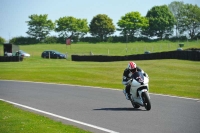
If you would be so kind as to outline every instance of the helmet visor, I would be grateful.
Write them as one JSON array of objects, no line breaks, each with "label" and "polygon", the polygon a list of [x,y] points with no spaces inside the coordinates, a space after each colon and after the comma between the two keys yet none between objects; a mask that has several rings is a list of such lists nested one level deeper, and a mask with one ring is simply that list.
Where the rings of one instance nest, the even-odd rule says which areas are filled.
[{"label": "helmet visor", "polygon": [[133,73],[136,72],[136,68],[132,69],[129,70]]}]

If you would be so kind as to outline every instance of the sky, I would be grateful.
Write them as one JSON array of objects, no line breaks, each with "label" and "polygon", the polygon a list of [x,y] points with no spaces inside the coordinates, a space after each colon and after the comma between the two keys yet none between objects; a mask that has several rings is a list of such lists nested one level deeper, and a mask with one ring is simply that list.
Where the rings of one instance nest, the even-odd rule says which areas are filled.
[{"label": "sky", "polygon": [[[113,20],[113,24],[117,27],[117,23],[121,18],[123,16],[127,13],[134,11],[139,11],[142,16],[146,16],[147,13],[153,6],[167,5],[176,0],[102,0],[98,1],[92,0],[0,0],[0,37],[2,37],[8,41],[10,39],[14,37],[25,36],[29,36],[25,33],[29,30],[26,21],[30,20],[28,17],[33,14],[41,15],[42,14],[48,14],[48,18],[54,22],[61,17],[72,16],[78,19],[87,19],[88,26],[95,15],[101,14],[105,14]],[[200,0],[179,0],[187,3],[195,5],[196,3],[200,8]],[[54,32],[52,32],[51,35],[58,35]]]}]

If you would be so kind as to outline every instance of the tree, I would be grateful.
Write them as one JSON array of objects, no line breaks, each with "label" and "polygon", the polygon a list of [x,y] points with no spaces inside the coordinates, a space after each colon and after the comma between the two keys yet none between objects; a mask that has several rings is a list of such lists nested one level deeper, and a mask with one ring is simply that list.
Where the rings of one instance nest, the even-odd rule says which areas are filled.
[{"label": "tree", "polygon": [[10,43],[12,43],[18,45],[23,45],[30,44],[34,44],[38,43],[38,40],[36,38],[30,37],[26,37],[20,36],[18,37],[12,37],[14,38],[10,39]]},{"label": "tree", "polygon": [[168,6],[169,10],[171,11],[175,18],[175,23],[176,31],[176,35],[178,38],[180,33],[179,30],[181,28],[179,28],[181,24],[180,25],[180,20],[181,20],[183,16],[181,12],[183,12],[184,7],[184,3],[182,2],[176,1],[171,2]]},{"label": "tree", "polygon": [[195,37],[200,35],[200,8],[196,5],[189,4],[185,4],[184,7],[184,8],[181,13],[182,15],[181,19],[179,20],[180,22],[179,21],[180,27],[180,32],[188,32],[189,35],[191,39],[195,38]]},{"label": "tree", "polygon": [[0,44],[2,44],[6,42],[6,40],[4,38],[0,37]]},{"label": "tree", "polygon": [[126,16],[122,16],[120,20],[117,22],[119,23],[117,23],[120,28],[117,30],[121,31],[121,35],[122,33],[125,37],[128,33],[129,35],[129,36],[133,37],[140,34],[141,30],[142,30],[148,27],[149,26],[148,19],[147,20],[144,16],[143,18],[139,12],[131,12],[126,14],[124,15]]},{"label": "tree", "polygon": [[48,16],[47,14],[42,15],[38,15],[34,14],[34,15],[29,16],[30,21],[27,21],[29,27],[27,32],[26,33],[32,37],[33,37],[40,40],[40,41],[46,38],[47,35],[51,33],[50,32],[54,29],[54,24],[51,20],[47,20]]},{"label": "tree", "polygon": [[150,10],[148,11],[146,16],[149,20],[149,27],[144,31],[151,37],[157,37],[161,39],[162,39],[167,36],[172,35],[173,31],[173,29],[172,31],[175,21],[175,19],[173,15],[170,11],[166,5],[161,5],[163,6],[155,6]]},{"label": "tree", "polygon": [[73,17],[69,16],[71,17],[64,17],[60,18],[57,20],[56,21],[56,26],[55,31],[58,32],[59,32],[59,36],[65,38],[70,37],[72,38],[74,36],[84,36],[89,30],[88,24],[86,19],[77,19]]},{"label": "tree", "polygon": [[112,21],[113,20],[106,15],[104,14],[99,14],[94,17],[93,18],[90,23],[89,28],[90,26],[90,32],[92,36],[98,37],[102,40],[101,41],[103,40],[109,35],[113,34],[115,31],[115,27]]}]

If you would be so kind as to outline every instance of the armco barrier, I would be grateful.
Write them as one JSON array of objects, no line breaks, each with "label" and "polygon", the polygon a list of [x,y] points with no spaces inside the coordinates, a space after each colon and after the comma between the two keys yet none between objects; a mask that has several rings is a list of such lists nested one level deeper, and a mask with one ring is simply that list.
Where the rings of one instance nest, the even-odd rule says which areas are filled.
[{"label": "armco barrier", "polygon": [[0,62],[16,62],[23,61],[23,58],[18,56],[0,56]]},{"label": "armco barrier", "polygon": [[118,61],[135,60],[145,60],[162,59],[180,59],[185,60],[200,61],[200,51],[169,51],[167,52],[154,53],[146,54],[131,55],[123,56],[115,56],[97,55],[72,55],[72,61],[88,61],[105,62]]}]

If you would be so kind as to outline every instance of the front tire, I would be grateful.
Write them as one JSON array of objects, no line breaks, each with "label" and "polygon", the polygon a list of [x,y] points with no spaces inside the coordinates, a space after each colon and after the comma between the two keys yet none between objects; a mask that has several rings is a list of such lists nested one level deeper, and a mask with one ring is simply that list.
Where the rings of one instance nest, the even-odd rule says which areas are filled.
[{"label": "front tire", "polygon": [[137,104],[136,104],[131,100],[130,100],[132,104],[133,108],[139,108],[141,106]]},{"label": "front tire", "polygon": [[146,110],[150,110],[151,108],[151,103],[149,98],[147,92],[143,92],[142,94],[142,98],[144,103],[144,106]]}]

